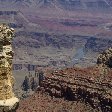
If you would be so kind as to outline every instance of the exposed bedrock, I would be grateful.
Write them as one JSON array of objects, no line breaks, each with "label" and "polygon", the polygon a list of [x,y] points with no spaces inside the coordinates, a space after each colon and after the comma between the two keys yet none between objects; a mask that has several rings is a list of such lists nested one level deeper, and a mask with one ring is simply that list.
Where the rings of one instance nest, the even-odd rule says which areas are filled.
[{"label": "exposed bedrock", "polygon": [[96,52],[100,53],[104,51],[105,50],[106,50],[111,47],[112,47],[112,39],[111,38],[109,39],[110,38],[103,39],[105,38],[100,38],[92,37],[88,39],[86,44],[85,45],[85,51],[88,52]]},{"label": "exposed bedrock", "polygon": [[108,66],[106,67],[112,68],[112,48],[109,48],[109,49],[105,51],[100,54],[97,60],[97,64],[101,65],[102,64],[104,66]]},{"label": "exposed bedrock", "polygon": [[[81,76],[81,74],[78,75],[77,72],[74,75],[70,73],[62,72],[63,71],[57,72],[57,71],[53,73],[52,72],[52,76],[48,75],[46,75],[45,80],[41,83],[43,87],[43,91],[48,93],[53,99],[53,97],[60,98],[64,98],[65,100],[74,101],[78,101],[82,102],[86,104],[89,104],[92,108],[97,110],[98,111],[107,112],[111,112],[112,110],[112,84],[109,82],[98,81],[98,79],[94,77],[95,73],[94,75],[91,74],[93,78],[91,78],[87,76]],[[68,70],[70,70],[69,68]],[[76,71],[76,69],[74,70]],[[73,72],[72,70],[71,72]]]}]

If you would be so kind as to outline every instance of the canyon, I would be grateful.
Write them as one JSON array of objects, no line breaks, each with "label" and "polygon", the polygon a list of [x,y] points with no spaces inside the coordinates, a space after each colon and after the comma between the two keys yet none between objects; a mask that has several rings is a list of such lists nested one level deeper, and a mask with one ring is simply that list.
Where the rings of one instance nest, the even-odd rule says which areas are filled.
[{"label": "canyon", "polygon": [[[108,67],[111,67],[111,61],[111,57],[108,57],[108,52],[103,52],[107,49],[112,47],[112,4],[111,0],[9,0],[0,0],[0,23],[4,23],[15,29],[15,33],[14,38],[12,42],[14,53],[15,51],[13,62],[13,72],[16,80],[15,93],[20,94],[20,104],[19,108],[16,112],[30,112],[28,111],[42,112],[46,111],[51,112],[53,111],[58,112],[74,112],[75,109],[78,112],[112,112],[112,85],[111,76],[112,72],[111,68],[107,68],[106,64],[110,64]],[[31,74],[33,76],[36,70],[40,68],[45,72],[45,78],[41,84],[41,88],[40,88],[32,95],[25,99],[21,97],[23,93],[21,89],[21,85],[24,79],[24,77]],[[110,59],[105,62],[101,61],[106,59]],[[99,56],[100,52],[102,54]],[[44,70],[48,69],[48,71]]]},{"label": "canyon", "polygon": [[[99,53],[108,48],[111,47],[111,40],[112,42],[111,35],[112,37],[111,28],[111,0],[93,0],[95,1],[87,0],[83,0],[85,1],[80,0],[76,1],[76,0],[39,0],[11,0],[10,2],[7,0],[1,0],[0,3],[0,22],[3,23],[3,22],[16,29],[15,38],[13,42],[13,46],[15,54],[14,64],[29,64],[42,66],[46,65],[47,66],[52,66],[56,65],[61,67],[74,65],[81,66],[84,62],[84,66],[93,65],[96,61],[96,57]],[[80,56],[75,59],[74,58],[78,53],[81,48],[84,55],[81,58]],[[90,58],[92,54],[93,59]]]},{"label": "canyon", "polygon": [[[112,70],[110,65],[112,64],[112,60],[109,59],[112,57],[112,49],[108,49],[100,54],[99,58],[97,59],[97,63],[94,67],[82,68],[77,68],[75,67],[62,69],[60,70],[46,69],[43,80],[40,80],[40,85],[37,89],[35,93],[28,98],[21,101],[21,104],[17,112],[26,111],[26,112],[29,110],[34,111],[34,110],[38,112],[39,111],[41,112],[46,111],[53,112],[51,111],[60,112],[58,111],[65,112],[75,112],[75,110],[78,112],[84,111],[82,112],[111,112],[112,110],[112,80],[111,82],[112,74]],[[105,61],[102,60],[106,59],[105,60]],[[29,106],[28,107],[28,108],[25,107]]]}]

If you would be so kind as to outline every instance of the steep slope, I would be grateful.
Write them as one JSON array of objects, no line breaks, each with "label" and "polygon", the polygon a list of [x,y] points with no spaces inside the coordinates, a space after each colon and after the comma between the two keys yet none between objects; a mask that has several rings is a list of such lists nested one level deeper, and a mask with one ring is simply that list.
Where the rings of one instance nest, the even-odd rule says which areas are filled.
[{"label": "steep slope", "polygon": [[62,70],[50,70],[46,71],[44,77],[45,75],[44,81],[40,80],[40,88],[38,88],[36,93],[28,98],[21,101],[20,106],[17,112],[23,112],[21,111],[27,112],[28,110],[33,111],[42,112],[46,111],[53,112],[51,111],[60,112],[66,112],[64,111],[71,112],[76,112],[73,110],[76,110],[78,112],[111,112],[112,110],[112,70],[109,70],[107,74],[104,73],[104,74],[101,73],[99,68],[98,66],[96,67],[91,67],[84,69],[78,68],[72,67],[74,68],[66,68]]},{"label": "steep slope", "polygon": [[110,10],[110,7],[108,3],[106,1],[102,0],[98,1],[100,0],[58,0],[59,4],[60,2],[61,7],[64,7],[62,8],[70,10],[81,9],[87,9],[87,10],[91,9],[102,10],[100,9],[104,10],[102,9],[108,9],[109,8]]},{"label": "steep slope", "polygon": [[43,8],[47,7],[58,8],[66,10],[70,10],[72,11],[77,9],[82,10],[100,10],[98,11],[102,10],[106,10],[110,9],[109,10],[111,9],[111,5],[110,5],[111,3],[105,0],[10,0],[10,2],[7,0],[0,0],[0,1],[2,5],[0,6],[4,5],[8,5],[8,6],[12,5],[15,8],[21,8],[25,7],[23,8],[27,7],[25,8],[31,7],[29,8],[33,7],[32,8],[36,7],[34,8],[41,7],[39,8],[45,7]]},{"label": "steep slope", "polygon": [[[16,53],[16,59],[22,61],[22,62],[32,60],[32,62],[36,60],[42,63],[46,64],[46,58],[48,60],[47,65],[54,62],[58,60],[59,62],[58,64],[63,61],[68,61],[72,60],[76,53],[78,49],[83,49],[82,47],[86,46],[86,50],[91,50],[96,52],[97,51],[104,50],[105,45],[108,43],[104,44],[102,39],[100,39],[96,43],[94,47],[92,43],[91,44],[92,38],[91,38],[94,34],[96,38],[100,37],[97,35],[106,35],[105,38],[107,38],[107,36],[110,32],[110,38],[112,37],[111,28],[109,32],[105,27],[106,23],[111,23],[111,13],[104,13],[104,11],[99,13],[95,13],[102,10],[109,9],[110,12],[110,6],[106,0],[10,0],[10,2],[7,0],[0,0],[0,9],[1,7],[0,16],[0,22],[8,23],[10,26],[16,29],[16,36],[17,36],[14,41],[14,46]],[[94,9],[91,14],[89,11]],[[111,44],[111,38],[109,43]],[[42,54],[45,52],[46,50],[46,54]],[[56,54],[54,51],[55,48]],[[91,53],[89,52],[89,54],[93,54]],[[47,50],[45,49],[48,48]]]},{"label": "steep slope", "polygon": [[94,53],[98,53],[98,54],[102,52],[111,47],[112,47],[112,41],[111,37],[109,38],[100,38],[92,37],[88,39],[86,44],[85,45],[85,50],[87,54],[90,54],[94,56]]}]

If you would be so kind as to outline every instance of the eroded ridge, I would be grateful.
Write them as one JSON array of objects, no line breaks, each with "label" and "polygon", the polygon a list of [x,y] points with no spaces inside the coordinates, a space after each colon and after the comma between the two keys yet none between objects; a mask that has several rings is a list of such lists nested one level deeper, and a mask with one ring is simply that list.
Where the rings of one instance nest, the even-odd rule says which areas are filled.
[{"label": "eroded ridge", "polygon": [[44,86],[45,91],[49,93],[49,95],[53,97],[64,98],[71,101],[80,101],[90,105],[90,106],[98,111],[107,112],[111,112],[112,110],[112,77],[111,75],[112,71],[110,70],[108,74],[107,73],[105,77],[102,77],[102,75],[97,67],[93,67],[93,68],[82,69],[76,68],[68,68],[64,70],[55,71],[47,74],[46,75],[45,79],[42,83],[43,88]]}]

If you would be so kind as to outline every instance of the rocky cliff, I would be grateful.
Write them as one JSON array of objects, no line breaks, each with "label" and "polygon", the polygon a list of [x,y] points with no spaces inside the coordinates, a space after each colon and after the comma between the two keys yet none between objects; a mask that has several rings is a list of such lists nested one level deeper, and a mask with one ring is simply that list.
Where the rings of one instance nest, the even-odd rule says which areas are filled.
[{"label": "rocky cliff", "polygon": [[111,47],[112,47],[112,42],[111,38],[100,38],[92,37],[88,39],[86,44],[85,45],[85,50],[88,52],[96,52],[100,53]]},{"label": "rocky cliff", "polygon": [[89,37],[87,36],[74,35],[58,34],[50,33],[32,32],[24,32],[24,31],[16,33],[16,38],[14,40],[13,45],[15,53],[15,59],[14,61],[19,63],[23,62],[24,65],[24,62],[28,62],[32,60],[32,64],[35,64],[42,65],[42,61],[43,63],[43,65],[53,65],[53,64],[58,67],[59,64],[64,64],[66,66],[69,62],[74,56],[77,50],[78,49],[83,47]]},{"label": "rocky cliff", "polygon": [[19,99],[15,97],[14,93],[13,93],[14,77],[13,77],[11,69],[12,69],[12,65],[13,53],[14,55],[12,48],[11,43],[14,31],[14,29],[8,27],[7,25],[3,24],[1,25],[0,26],[0,111],[2,112],[6,112],[13,111],[17,109],[19,103]]},{"label": "rocky cliff", "polygon": [[101,78],[100,79],[101,75],[98,69],[95,69],[91,68],[83,70],[74,68],[69,68],[64,70],[58,71],[56,71],[50,74],[48,74],[46,75],[46,79],[43,83],[43,87],[45,88],[45,91],[49,93],[49,95],[60,98],[65,97],[66,99],[74,101],[75,100],[82,100],[82,101],[90,104],[94,109],[98,109],[103,112],[111,112],[112,108],[111,103],[112,105],[112,100],[111,77],[111,73],[106,76],[106,80],[105,78]]},{"label": "rocky cliff", "polygon": [[[82,50],[82,47],[86,46],[86,51],[92,51],[87,53],[90,54],[94,55],[94,51],[99,53],[102,49],[102,51],[106,49],[106,45],[110,46],[111,44],[111,38],[110,40],[104,39],[97,39],[97,35],[95,41],[91,38],[89,38],[95,34],[100,34],[105,31],[107,34],[111,32],[107,31],[107,29],[105,29],[105,25],[111,23],[111,19],[109,17],[112,15],[109,13],[105,13],[104,15],[104,10],[109,12],[111,8],[109,2],[102,0],[92,0],[94,1],[88,0],[53,0],[10,0],[10,2],[7,0],[0,0],[0,21],[7,23],[12,27],[16,29],[16,37],[13,44],[15,52],[15,56],[14,63],[17,62],[17,64],[28,62],[28,63],[33,62],[32,64],[37,64],[37,63],[45,65],[53,65],[55,63],[58,65],[63,62],[65,67],[72,60],[79,49],[79,46]],[[88,54],[86,58],[86,59],[81,59],[86,61],[82,63],[88,62],[86,60],[87,58],[88,61]],[[90,10],[95,12],[89,13]],[[98,13],[96,14],[95,9]],[[91,62],[95,60],[90,60]],[[103,9],[103,13],[101,12]]]},{"label": "rocky cliff", "polygon": [[[38,112],[40,105],[43,105],[41,110],[43,112],[46,110],[50,110],[48,111],[50,112],[54,110],[54,107],[52,107],[52,105],[56,104],[53,102],[57,101],[60,105],[59,111],[65,112],[61,109],[64,108],[64,105],[69,105],[69,102],[72,102],[71,108],[68,106],[65,111],[72,112],[70,111],[74,112],[72,105],[73,107],[78,106],[75,108],[79,111],[77,112],[81,112],[80,108],[81,109],[83,108],[83,112],[89,112],[87,111],[94,112],[111,112],[112,110],[112,81],[111,58],[111,48],[109,48],[109,49],[100,54],[100,55],[97,60],[97,65],[93,67],[83,68],[76,68],[76,67],[61,69],[63,70],[49,70],[51,69],[46,70],[45,74],[44,75],[44,79],[40,81],[40,88],[37,89],[37,93],[35,95],[31,96],[31,99],[34,98],[35,102],[37,97],[40,97],[40,102],[38,108],[37,108],[34,106]],[[110,68],[107,72],[103,72],[103,74],[102,74],[102,70],[106,69],[104,65],[106,65],[107,68]],[[46,105],[48,100],[48,103],[49,101],[51,106],[50,106]],[[20,106],[20,110],[23,110],[24,106]],[[58,112],[57,106],[56,105],[55,110],[57,112]],[[85,107],[80,107],[83,103],[85,106]],[[44,100],[47,102],[42,103],[43,101],[43,97],[44,97]],[[24,104],[27,100],[22,102]],[[45,105],[49,108],[44,108],[46,107],[44,105]],[[99,65],[103,65],[102,67]],[[42,97],[41,95],[43,95],[44,96]],[[32,110],[34,109],[29,108]],[[25,111],[27,111],[26,108]],[[19,108],[18,111],[19,112]]]},{"label": "rocky cliff", "polygon": [[112,48],[109,48],[109,49],[103,52],[98,56],[97,63],[98,65],[103,67],[112,68]]},{"label": "rocky cliff", "polygon": [[[57,71],[57,70],[46,72],[45,77],[45,78],[40,84],[41,88],[38,88],[37,93],[36,93],[27,99],[22,101],[20,107],[17,112],[19,112],[23,110],[26,112],[27,112],[27,105],[31,111],[34,110],[44,112],[45,110],[51,112],[54,110],[57,112],[59,111],[64,112],[65,109],[68,112],[74,112],[74,107],[77,112],[81,112],[82,109],[83,111],[84,112],[111,112],[112,110],[112,87],[111,83],[112,83],[111,79],[112,77],[111,75],[112,71],[109,72],[106,76],[107,77],[102,77],[98,68],[89,68],[85,69],[73,68],[67,68],[62,70]],[[31,101],[36,102],[38,101],[38,106],[37,103],[31,103]],[[58,102],[59,106],[56,105],[55,102]],[[24,103],[26,106],[23,106]],[[49,106],[48,104],[49,101]],[[54,106],[55,104],[55,108]]]},{"label": "rocky cliff", "polygon": [[10,0],[10,2],[7,0],[0,0],[1,4],[2,4],[2,7],[4,7],[3,5],[5,5],[5,4],[9,6],[12,4],[12,7],[16,8],[20,8],[24,6],[26,8],[30,8],[32,7],[39,8],[37,7],[42,8],[49,8],[47,7],[51,8],[68,10],[78,10],[76,9],[81,10],[89,10],[87,9],[92,10],[94,9],[99,10],[106,10],[111,9],[110,1],[106,0],[105,1],[103,0],[92,0],[94,1],[88,0],[84,0],[86,1],[80,0]]}]

